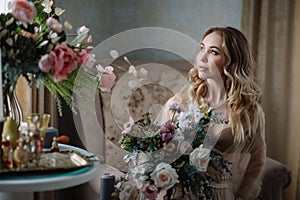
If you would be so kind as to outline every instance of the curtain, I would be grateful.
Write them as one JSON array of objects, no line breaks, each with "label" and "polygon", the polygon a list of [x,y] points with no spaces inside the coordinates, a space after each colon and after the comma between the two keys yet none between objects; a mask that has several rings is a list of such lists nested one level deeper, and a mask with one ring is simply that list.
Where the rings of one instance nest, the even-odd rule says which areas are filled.
[{"label": "curtain", "polygon": [[262,98],[262,102],[266,117],[266,132],[267,154],[271,157],[280,161],[287,165],[292,171],[293,180],[285,195],[285,199],[296,199],[296,195],[300,193],[299,187],[297,187],[297,181],[299,173],[300,162],[300,157],[299,153],[300,149],[299,142],[300,142],[299,131],[297,128],[297,116],[299,122],[299,104],[296,100],[297,98],[299,103],[300,95],[295,86],[300,83],[299,68],[295,66],[300,62],[296,55],[297,49],[300,45],[295,43],[298,39],[292,36],[299,35],[299,12],[297,15],[295,5],[297,4],[299,9],[299,4],[300,0],[288,0],[284,1],[280,0],[243,0],[243,11],[242,28],[249,40],[253,52],[254,58],[257,63],[256,76],[263,92]]},{"label": "curtain", "polygon": [[[289,107],[290,112],[288,124],[288,134],[289,132],[287,143],[287,148],[288,146],[287,153],[286,162],[292,170],[293,174],[293,181],[292,185],[286,193],[288,194],[291,193],[296,195],[295,199],[300,199],[300,133],[299,126],[300,106],[299,101],[300,103],[300,92],[299,88],[300,78],[300,59],[299,55],[300,41],[300,12],[299,14],[300,6],[300,0],[296,0],[295,7],[295,11],[294,31],[294,35],[293,33],[294,40],[292,64],[291,74],[291,85],[290,90],[291,88],[290,103],[290,109]],[[288,196],[291,200],[293,196]]]}]

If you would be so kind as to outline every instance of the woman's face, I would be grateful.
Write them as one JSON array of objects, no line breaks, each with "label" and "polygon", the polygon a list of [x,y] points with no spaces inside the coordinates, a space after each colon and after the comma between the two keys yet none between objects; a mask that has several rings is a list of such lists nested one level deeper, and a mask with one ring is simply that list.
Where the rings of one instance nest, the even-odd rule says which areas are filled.
[{"label": "woman's face", "polygon": [[202,40],[198,52],[196,56],[196,66],[198,70],[198,76],[204,80],[211,79],[218,77],[223,74],[223,67],[226,61],[226,57],[222,49],[223,38],[220,33],[216,32],[213,32],[209,34]]}]

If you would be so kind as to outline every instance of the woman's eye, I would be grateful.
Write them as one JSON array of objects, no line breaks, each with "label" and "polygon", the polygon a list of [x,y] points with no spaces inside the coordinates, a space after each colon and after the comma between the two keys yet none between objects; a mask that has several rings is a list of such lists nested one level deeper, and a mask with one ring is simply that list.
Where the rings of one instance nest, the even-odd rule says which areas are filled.
[{"label": "woman's eye", "polygon": [[200,51],[203,52],[205,51],[205,48],[202,46],[200,46]]},{"label": "woman's eye", "polygon": [[213,55],[218,55],[218,52],[214,50],[211,50],[210,54],[211,53]]}]

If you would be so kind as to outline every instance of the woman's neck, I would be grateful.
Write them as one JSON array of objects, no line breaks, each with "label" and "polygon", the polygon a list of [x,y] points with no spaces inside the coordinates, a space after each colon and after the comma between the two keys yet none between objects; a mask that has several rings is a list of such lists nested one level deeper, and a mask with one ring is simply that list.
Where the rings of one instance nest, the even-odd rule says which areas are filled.
[{"label": "woman's neck", "polygon": [[225,94],[226,96],[224,84],[222,79],[217,80],[213,79],[207,79],[208,94],[207,94],[205,98],[208,104],[213,108],[217,108],[225,104],[226,99]]}]

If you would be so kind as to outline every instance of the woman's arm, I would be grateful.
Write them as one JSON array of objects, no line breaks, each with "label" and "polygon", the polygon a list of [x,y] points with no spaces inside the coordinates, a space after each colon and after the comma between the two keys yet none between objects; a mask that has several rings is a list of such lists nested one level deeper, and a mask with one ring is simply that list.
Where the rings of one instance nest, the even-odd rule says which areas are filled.
[{"label": "woman's arm", "polygon": [[260,115],[259,124],[254,136],[250,144],[250,147],[249,152],[251,155],[249,162],[247,167],[240,187],[235,196],[238,198],[245,200],[250,199],[256,199],[259,194],[260,190],[261,182],[261,178],[260,178],[265,165],[266,159],[266,155],[265,132],[265,119],[263,111],[261,111]]}]

